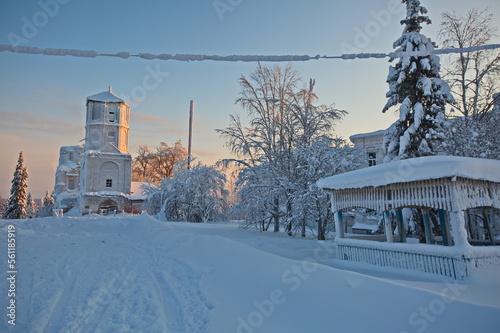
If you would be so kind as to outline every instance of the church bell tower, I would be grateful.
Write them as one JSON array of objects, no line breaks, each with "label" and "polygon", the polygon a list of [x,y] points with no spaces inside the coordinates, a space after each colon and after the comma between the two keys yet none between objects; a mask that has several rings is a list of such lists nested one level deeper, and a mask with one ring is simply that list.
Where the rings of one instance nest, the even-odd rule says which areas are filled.
[{"label": "church bell tower", "polygon": [[98,213],[103,210],[123,211],[126,201],[124,197],[130,193],[131,181],[131,157],[128,151],[128,139],[130,115],[130,107],[124,100],[113,94],[111,87],[106,91],[86,98],[86,109],[85,144],[82,156],[82,165],[80,181],[80,209],[81,213],[93,212]]}]

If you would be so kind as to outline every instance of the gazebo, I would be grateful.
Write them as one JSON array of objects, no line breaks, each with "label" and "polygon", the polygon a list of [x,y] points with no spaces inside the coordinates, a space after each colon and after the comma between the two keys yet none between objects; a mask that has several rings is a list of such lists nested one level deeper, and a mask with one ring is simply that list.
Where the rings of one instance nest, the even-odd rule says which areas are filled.
[{"label": "gazebo", "polygon": [[[318,181],[318,186],[329,192],[333,212],[335,217],[337,258],[342,260],[363,261],[371,264],[417,270],[444,275],[456,279],[462,279],[476,268],[488,265],[500,265],[500,247],[493,230],[495,214],[484,214],[484,226],[487,233],[483,242],[471,243],[466,228],[466,210],[471,209],[479,209],[485,211],[489,208],[500,209],[500,161],[474,158],[446,156],[429,156],[396,161],[325,178]],[[350,237],[345,233],[342,212],[358,208],[370,209],[383,213],[385,237],[374,242],[375,237]],[[421,208],[425,231],[425,244],[411,244],[407,242],[402,208]],[[438,218],[441,231],[441,237],[433,237],[429,209]],[[395,216],[397,235],[393,229],[392,216]],[[490,246],[474,246],[470,244]]]}]

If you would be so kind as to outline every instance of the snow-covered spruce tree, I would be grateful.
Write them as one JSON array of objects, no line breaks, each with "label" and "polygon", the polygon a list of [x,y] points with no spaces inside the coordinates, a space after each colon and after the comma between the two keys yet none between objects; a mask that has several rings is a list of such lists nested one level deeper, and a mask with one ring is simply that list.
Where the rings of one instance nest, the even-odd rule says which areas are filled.
[{"label": "snow-covered spruce tree", "polygon": [[27,203],[26,210],[27,218],[35,218],[37,215],[37,205],[31,194],[32,193],[28,193],[27,199]]},{"label": "snow-covered spruce tree", "polygon": [[27,203],[27,189],[28,171],[24,164],[23,154],[24,153],[20,152],[13,179],[10,193],[11,195],[9,199],[6,207],[3,213],[3,218],[8,219],[23,219],[27,217],[26,209]]},{"label": "snow-covered spruce tree", "polygon": [[394,66],[390,66],[387,81],[389,83],[388,100],[384,107],[383,112],[394,106],[399,105],[399,119],[388,129],[384,138],[385,157],[384,162],[395,160],[436,154],[436,145],[445,138],[443,125],[445,118],[445,107],[447,103],[454,103],[448,84],[440,78],[440,61],[438,56],[431,53],[437,45],[420,32],[422,23],[431,24],[429,17],[423,15],[427,13],[426,8],[422,7],[419,0],[402,0],[406,5],[406,18],[400,22],[405,26],[402,36],[394,44],[399,60]]},{"label": "snow-covered spruce tree", "polygon": [[46,194],[42,201],[42,205],[40,208],[38,216],[41,217],[46,217],[53,216],[54,203],[54,199],[51,195],[50,196],[48,191],[46,191]]}]

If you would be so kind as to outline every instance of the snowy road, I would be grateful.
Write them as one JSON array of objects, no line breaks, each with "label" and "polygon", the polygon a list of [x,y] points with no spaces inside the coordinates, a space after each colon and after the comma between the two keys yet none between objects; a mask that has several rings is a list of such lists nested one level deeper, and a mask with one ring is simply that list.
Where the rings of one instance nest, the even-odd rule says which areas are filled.
[{"label": "snowy road", "polygon": [[[500,326],[500,292],[497,271],[458,283],[440,277],[422,273],[378,269],[368,265],[343,263],[332,259],[331,243],[289,238],[279,234],[242,231],[230,224],[207,225],[202,224],[162,223],[143,215],[135,217],[113,218],[50,218],[22,221],[0,221],[0,247],[6,249],[8,224],[16,227],[17,274],[16,287],[16,326],[9,324],[7,315],[2,314],[0,332],[283,332],[366,332],[373,331],[396,332],[496,331]],[[0,286],[0,300],[3,310],[8,305],[7,256],[0,252],[0,275],[3,282]]]}]

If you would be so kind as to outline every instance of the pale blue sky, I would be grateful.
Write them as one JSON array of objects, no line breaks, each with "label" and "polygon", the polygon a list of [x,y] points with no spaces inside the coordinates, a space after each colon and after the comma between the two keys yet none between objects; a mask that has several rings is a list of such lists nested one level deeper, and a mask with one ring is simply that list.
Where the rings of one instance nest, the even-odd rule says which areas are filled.
[{"label": "pale blue sky", "polygon": [[[317,0],[301,1],[269,0],[199,0],[157,1],[53,0],[27,1],[3,0],[0,4],[0,44],[16,43],[43,48],[65,48],[114,53],[118,52],[226,55],[236,54],[245,55],[338,55],[347,52],[346,46],[356,47],[361,52],[392,52],[392,43],[403,32],[399,22],[404,16],[397,0],[370,0],[348,1]],[[145,144],[154,147],[162,141],[172,144],[179,139],[187,146],[189,100],[196,100],[193,151],[199,161],[209,164],[230,155],[214,129],[228,126],[229,115],[243,111],[234,103],[239,91],[237,80],[240,75],[248,75],[256,68],[254,63],[151,61],[140,59],[58,57],[0,52],[0,195],[7,197],[18,153],[22,150],[30,173],[29,190],[36,198],[53,189],[54,175],[60,146],[77,144],[84,136],[85,97],[107,90],[110,84],[117,95],[127,100],[132,107],[130,153],[134,154],[137,146]],[[335,60],[317,60],[293,64],[305,80],[315,78],[321,103],[347,110],[349,114],[336,128],[337,134],[346,138],[353,134],[387,128],[395,119],[394,114],[381,114],[387,88],[385,81],[389,64],[386,59],[349,61]],[[452,9],[463,13],[472,6],[488,8],[500,22],[500,3],[496,0],[459,1],[445,0],[424,2],[434,24],[423,29],[423,33],[435,40],[441,12]],[[225,11],[215,9],[217,4],[227,6]],[[147,76],[156,73],[156,81]],[[139,96],[139,101],[130,100]]]}]

